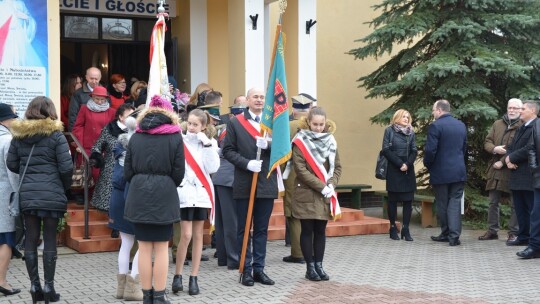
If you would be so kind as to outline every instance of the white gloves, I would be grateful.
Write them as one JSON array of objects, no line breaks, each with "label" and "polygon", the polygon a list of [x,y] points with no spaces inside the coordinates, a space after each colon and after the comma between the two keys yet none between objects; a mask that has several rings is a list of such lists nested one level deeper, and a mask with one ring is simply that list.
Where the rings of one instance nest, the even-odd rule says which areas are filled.
[{"label": "white gloves", "polygon": [[256,172],[260,172],[261,170],[262,164],[262,160],[256,161],[258,160],[250,160],[248,163],[247,168],[249,171]]},{"label": "white gloves", "polygon": [[321,193],[323,196],[328,198],[331,197],[331,196],[333,192],[333,188],[332,190],[329,186],[326,186],[322,189]]},{"label": "white gloves", "polygon": [[200,132],[198,133],[197,134],[197,139],[205,146],[211,145],[211,141],[210,140],[206,135],[204,132]]},{"label": "white gloves", "polygon": [[[330,184],[326,186],[321,192],[326,198],[331,198],[334,193],[334,188],[332,184]],[[325,194],[325,189],[328,188],[329,190],[329,192]]]},{"label": "white gloves", "polygon": [[259,136],[257,136],[256,139],[256,146],[259,148],[263,149],[267,149],[268,147],[268,143],[267,139]]}]

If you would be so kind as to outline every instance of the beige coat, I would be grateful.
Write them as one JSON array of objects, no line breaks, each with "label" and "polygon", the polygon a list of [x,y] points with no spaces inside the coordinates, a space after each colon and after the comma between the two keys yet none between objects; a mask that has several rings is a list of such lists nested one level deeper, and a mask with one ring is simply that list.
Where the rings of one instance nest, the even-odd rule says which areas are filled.
[{"label": "beige coat", "polygon": [[[322,189],[327,185],[318,179],[313,170],[307,163],[303,155],[297,147],[293,145],[292,158],[293,164],[296,174],[294,192],[292,196],[291,208],[293,217],[300,219],[307,219],[328,220],[332,219],[330,211],[329,199],[324,197],[321,193]],[[336,150],[335,166],[333,176],[329,179],[328,184],[332,184],[335,188],[338,184],[342,169],[339,159],[339,155]],[[335,133],[335,123],[327,119],[327,125],[325,132]],[[299,124],[299,128],[304,129],[308,128],[307,120],[302,118]],[[327,160],[323,166],[328,170],[329,164]]]}]

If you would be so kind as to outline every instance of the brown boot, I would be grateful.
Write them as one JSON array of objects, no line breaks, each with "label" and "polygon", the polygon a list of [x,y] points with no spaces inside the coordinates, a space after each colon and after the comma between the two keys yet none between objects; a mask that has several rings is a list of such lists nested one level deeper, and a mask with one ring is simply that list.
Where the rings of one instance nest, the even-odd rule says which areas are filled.
[{"label": "brown boot", "polygon": [[488,230],[486,233],[478,238],[480,240],[494,240],[498,239],[498,234],[495,232],[490,231],[492,230]]},{"label": "brown boot", "polygon": [[117,274],[117,282],[118,282],[116,298],[119,299],[123,299],[124,292],[126,283],[126,274]]},{"label": "brown boot", "polygon": [[123,297],[125,301],[142,301],[143,299],[143,293],[140,284],[140,280],[138,274],[134,279],[131,275],[127,275],[126,278],[126,283],[124,292]]}]

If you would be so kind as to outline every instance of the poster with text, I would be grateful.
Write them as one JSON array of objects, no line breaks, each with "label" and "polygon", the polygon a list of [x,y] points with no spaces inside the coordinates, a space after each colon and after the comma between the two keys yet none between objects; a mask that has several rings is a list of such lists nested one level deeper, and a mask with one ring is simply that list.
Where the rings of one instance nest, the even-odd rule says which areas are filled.
[{"label": "poster with text", "polygon": [[48,96],[48,43],[47,20],[47,0],[0,0],[0,102],[14,105],[18,113],[22,117],[30,101],[35,97],[41,95]]}]

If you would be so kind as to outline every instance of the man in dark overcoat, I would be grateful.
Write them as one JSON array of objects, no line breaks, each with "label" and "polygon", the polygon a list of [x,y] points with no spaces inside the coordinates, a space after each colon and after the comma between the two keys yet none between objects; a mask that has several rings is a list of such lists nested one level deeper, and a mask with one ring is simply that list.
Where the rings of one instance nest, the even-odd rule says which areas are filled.
[{"label": "man in dark overcoat", "polygon": [[508,168],[511,169],[510,178],[508,184],[509,188],[512,192],[512,196],[519,227],[516,240],[506,242],[510,246],[520,246],[529,244],[530,230],[530,218],[534,197],[533,180],[528,163],[528,145],[531,137],[534,124],[538,114],[538,104],[533,101],[524,101],[523,108],[520,117],[524,124],[517,130],[513,140],[507,151],[505,162]]},{"label": "man in dark overcoat", "polygon": [[[247,92],[247,108],[244,113],[232,118],[227,126],[227,130],[222,151],[225,158],[235,166],[233,189],[233,196],[237,206],[238,230],[238,249],[241,250],[243,241],[253,174],[258,172],[257,184],[253,209],[253,236],[249,237],[241,283],[246,286],[253,286],[255,281],[269,286],[275,283],[264,272],[268,231],[268,226],[274,203],[278,193],[276,175],[275,170],[268,178],[270,153],[270,144],[267,138],[260,137],[260,122],[265,98],[263,89],[253,88]],[[261,148],[260,160],[256,160],[258,148]],[[250,243],[254,243],[252,249]]]},{"label": "man in dark overcoat", "polygon": [[461,222],[461,203],[466,177],[465,159],[466,155],[466,141],[467,133],[465,125],[459,120],[455,118],[450,114],[451,110],[449,101],[441,99],[435,102],[432,108],[432,114],[435,120],[429,127],[424,154],[424,165],[428,170],[430,174],[430,183],[435,193],[436,206],[438,219],[441,226],[441,235],[431,237],[432,241],[448,242],[450,246],[456,246],[461,244],[459,239],[462,227]]}]

